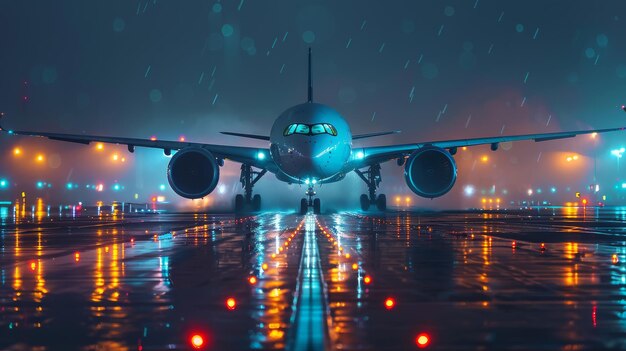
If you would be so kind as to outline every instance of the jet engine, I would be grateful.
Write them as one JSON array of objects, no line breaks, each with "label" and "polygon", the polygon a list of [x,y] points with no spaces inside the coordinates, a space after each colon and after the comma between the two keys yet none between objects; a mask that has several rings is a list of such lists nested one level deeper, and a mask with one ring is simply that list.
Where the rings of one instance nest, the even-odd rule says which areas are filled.
[{"label": "jet engine", "polygon": [[415,151],[408,159],[405,165],[405,169],[404,174],[406,183],[411,190],[420,197],[429,198],[434,198],[442,196],[451,190],[457,178],[457,170],[455,161],[448,151],[441,148],[431,146],[427,146]]},{"label": "jet engine", "polygon": [[168,165],[167,174],[168,181],[172,189],[179,195],[185,198],[192,199],[201,198],[209,194],[216,188],[219,178],[219,167],[216,159],[208,150],[198,147],[188,147],[180,150],[174,155]]}]

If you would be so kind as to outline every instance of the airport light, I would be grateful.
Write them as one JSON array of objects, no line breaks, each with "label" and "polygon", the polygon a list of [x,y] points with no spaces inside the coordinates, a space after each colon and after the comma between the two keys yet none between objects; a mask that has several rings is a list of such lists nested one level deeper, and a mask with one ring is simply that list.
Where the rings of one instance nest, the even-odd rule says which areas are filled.
[{"label": "airport light", "polygon": [[254,276],[250,276],[248,280],[248,281],[250,284],[251,285],[255,285],[257,282],[257,278]]},{"label": "airport light", "polygon": [[102,143],[97,143],[96,146],[96,150],[101,151],[104,149],[104,144]]},{"label": "airport light", "polygon": [[[626,148],[622,147],[618,149],[611,150],[611,154],[617,157],[617,172],[619,173],[620,163],[620,159],[626,151]],[[617,175],[619,176],[619,174]]]},{"label": "airport light", "polygon": [[386,309],[390,310],[394,308],[396,303],[395,304],[395,299],[389,297],[385,300],[384,304]]},{"label": "airport light", "polygon": [[359,150],[356,154],[356,158],[359,159],[363,159],[365,156],[364,152],[360,151]]},{"label": "airport light", "polygon": [[426,333],[419,333],[415,340],[418,347],[419,348],[424,348],[428,346],[430,342],[430,338],[428,334]]},{"label": "airport light", "polygon": [[368,285],[372,282],[372,278],[368,275],[366,275],[363,279],[364,283]]},{"label": "airport light", "polygon": [[234,310],[236,307],[236,300],[234,298],[230,297],[226,300],[226,305],[229,310]]},{"label": "airport light", "polygon": [[204,339],[201,335],[197,334],[195,334],[191,337],[190,341],[192,346],[196,349],[200,349],[204,344]]},{"label": "airport light", "polygon": [[489,161],[489,157],[486,155],[485,155],[481,157],[481,162],[486,163]]},{"label": "airport light", "polygon": [[257,159],[260,160],[264,160],[266,157],[265,153],[263,151],[259,151],[257,154]]},{"label": "airport light", "polygon": [[15,147],[13,150],[13,154],[16,156],[20,156],[22,154],[22,150],[18,147]]},{"label": "airport light", "polygon": [[619,258],[617,254],[613,254],[612,257],[612,263],[615,264],[619,263]]},{"label": "airport light", "polygon": [[38,162],[40,163],[43,162],[45,159],[43,154],[38,154],[35,159],[37,163]]},{"label": "airport light", "polygon": [[5,179],[0,179],[0,189],[6,189],[8,186],[8,181]]},{"label": "airport light", "polygon": [[180,143],[181,142],[185,142],[186,139],[184,135],[183,137],[182,134],[179,138]]},{"label": "airport light", "polygon": [[36,187],[39,189],[42,189],[44,187],[45,183],[43,181],[39,181],[36,183]]}]

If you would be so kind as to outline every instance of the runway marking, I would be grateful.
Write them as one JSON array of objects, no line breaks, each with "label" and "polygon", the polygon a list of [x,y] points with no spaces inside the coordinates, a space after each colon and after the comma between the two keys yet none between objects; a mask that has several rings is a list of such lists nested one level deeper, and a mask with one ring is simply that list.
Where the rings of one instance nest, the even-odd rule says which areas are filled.
[{"label": "runway marking", "polygon": [[307,215],[305,219],[305,234],[304,243],[300,265],[296,290],[296,296],[293,321],[295,321],[295,325],[293,329],[293,336],[290,349],[298,351],[305,350],[322,350],[328,348],[328,340],[326,332],[326,323],[325,308],[326,304],[323,286],[323,278],[320,259],[319,250],[315,236],[316,224],[314,215]]}]

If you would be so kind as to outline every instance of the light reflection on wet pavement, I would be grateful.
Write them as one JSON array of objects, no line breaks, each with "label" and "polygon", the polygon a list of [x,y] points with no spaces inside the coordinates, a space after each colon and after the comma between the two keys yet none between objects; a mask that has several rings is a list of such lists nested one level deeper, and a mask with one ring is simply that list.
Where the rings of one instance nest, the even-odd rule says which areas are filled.
[{"label": "light reflection on wet pavement", "polygon": [[5,214],[0,229],[0,349],[17,350],[125,350],[193,349],[190,340],[194,333],[203,336],[203,350],[288,349],[319,349],[320,345],[341,350],[418,350],[417,336],[425,336],[425,349],[626,349],[626,235],[625,231],[626,209],[553,208],[527,211],[364,214],[359,212],[301,216],[289,213],[264,213],[252,216],[175,214],[102,216],[69,218],[40,215],[17,220]]}]

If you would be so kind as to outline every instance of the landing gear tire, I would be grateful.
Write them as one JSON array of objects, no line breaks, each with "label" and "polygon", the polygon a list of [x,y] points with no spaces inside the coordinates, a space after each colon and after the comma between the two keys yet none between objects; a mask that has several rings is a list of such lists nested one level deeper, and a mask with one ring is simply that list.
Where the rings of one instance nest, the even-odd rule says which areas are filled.
[{"label": "landing gear tire", "polygon": [[314,214],[321,214],[321,202],[319,198],[315,198],[317,199],[314,199],[313,204]]},{"label": "landing gear tire", "polygon": [[259,194],[255,194],[252,199],[252,207],[253,211],[260,211],[261,207],[261,197]]},{"label": "landing gear tire", "polygon": [[235,196],[235,212],[242,212],[244,207],[244,199],[243,195],[239,194]]},{"label": "landing gear tire", "polygon": [[370,202],[369,198],[366,194],[362,194],[360,197],[360,202],[361,208],[363,211],[367,211],[368,210],[370,206]]},{"label": "landing gear tire", "polygon": [[306,199],[302,198],[301,200],[300,209],[300,213],[301,215],[305,215],[308,211],[308,203]]},{"label": "landing gear tire", "polygon": [[376,200],[376,205],[378,210],[381,211],[386,211],[387,206],[386,205],[386,195],[384,194],[379,194]]}]

